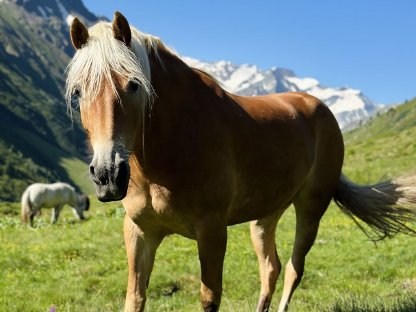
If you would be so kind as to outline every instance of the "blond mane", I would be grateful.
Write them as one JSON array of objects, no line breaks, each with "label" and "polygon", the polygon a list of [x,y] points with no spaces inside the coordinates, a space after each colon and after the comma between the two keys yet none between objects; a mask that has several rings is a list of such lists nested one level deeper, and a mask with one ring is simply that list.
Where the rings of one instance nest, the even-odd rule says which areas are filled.
[{"label": "blond mane", "polygon": [[140,86],[142,100],[151,100],[153,94],[148,53],[152,50],[158,58],[158,46],[164,46],[159,38],[146,34],[140,32],[131,26],[132,37],[131,50],[123,43],[113,37],[112,28],[112,24],[107,22],[99,22],[88,30],[89,34],[89,38],[86,44],[76,52],[66,71],[67,71],[66,92],[65,96],[69,109],[71,109],[71,99],[73,94],[76,89],[80,92],[80,105],[84,105],[92,102],[100,93],[102,84],[105,80],[109,82],[116,95],[117,91],[113,79],[114,74],[122,78],[138,83]]}]

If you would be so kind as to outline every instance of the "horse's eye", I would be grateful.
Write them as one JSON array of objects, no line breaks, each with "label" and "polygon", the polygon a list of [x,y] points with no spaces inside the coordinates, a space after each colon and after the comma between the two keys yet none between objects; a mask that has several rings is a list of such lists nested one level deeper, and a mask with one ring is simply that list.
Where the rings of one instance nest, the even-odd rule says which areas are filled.
[{"label": "horse's eye", "polygon": [[81,96],[81,94],[80,90],[76,88],[76,89],[73,90],[71,97],[71,101],[73,105],[79,105],[79,101]]},{"label": "horse's eye", "polygon": [[77,98],[81,97],[80,96],[80,90],[76,88],[76,89],[73,90],[72,97]]},{"label": "horse's eye", "polygon": [[128,86],[128,90],[132,92],[133,92],[137,91],[139,86],[137,82],[133,81],[129,81]]}]

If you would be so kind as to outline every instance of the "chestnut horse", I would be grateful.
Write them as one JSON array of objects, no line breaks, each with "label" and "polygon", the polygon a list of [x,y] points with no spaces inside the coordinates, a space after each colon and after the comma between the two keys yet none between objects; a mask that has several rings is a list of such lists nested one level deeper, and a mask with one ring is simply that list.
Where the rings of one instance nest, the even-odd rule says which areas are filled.
[{"label": "chestnut horse", "polygon": [[88,29],[75,17],[69,33],[76,53],[67,70],[67,98],[69,103],[79,102],[82,123],[88,134],[94,154],[89,170],[99,201],[121,200],[126,210],[124,233],[129,269],[125,311],[144,311],[146,291],[153,265],[156,249],[166,235],[177,233],[197,241],[201,270],[200,300],[205,311],[218,311],[221,299],[223,263],[227,241],[227,226],[250,221],[251,237],[259,261],[261,288],[257,311],[268,311],[282,265],[276,252],[275,233],[277,222],[289,205],[294,204],[296,212],[296,235],[292,255],[285,269],[284,288],[278,311],[284,311],[302,278],[306,256],[314,242],[321,218],[332,199],[347,213],[364,221],[382,237],[390,236],[399,231],[412,232],[405,224],[406,220],[413,217],[415,204],[414,178],[387,182],[372,186],[357,186],[341,175],[344,151],[343,139],[338,124],[329,109],[319,99],[303,93],[285,93],[254,97],[241,97],[225,92],[212,77],[201,71],[189,67],[156,37],[142,33],[130,26],[122,15],[116,11],[113,23],[101,22]]}]

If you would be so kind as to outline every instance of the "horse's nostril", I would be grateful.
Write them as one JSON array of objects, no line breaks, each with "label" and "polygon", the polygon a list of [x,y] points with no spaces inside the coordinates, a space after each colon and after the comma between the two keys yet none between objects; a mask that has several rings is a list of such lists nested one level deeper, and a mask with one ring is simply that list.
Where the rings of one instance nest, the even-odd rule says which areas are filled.
[{"label": "horse's nostril", "polygon": [[95,176],[95,170],[94,166],[90,165],[89,167],[89,171],[91,176]]},{"label": "horse's nostril", "polygon": [[107,170],[100,170],[96,171],[94,167],[95,166],[90,165],[89,169],[90,175],[91,178],[94,183],[101,186],[104,185],[108,185],[109,183],[109,174]]},{"label": "horse's nostril", "polygon": [[89,171],[91,180],[99,187],[108,186],[114,187],[111,185],[115,184],[117,186],[124,186],[128,178],[129,174],[129,170],[128,163],[123,160],[117,165],[112,165],[110,169],[103,167],[96,167],[92,165],[89,166]]},{"label": "horse's nostril", "polygon": [[116,180],[116,184],[123,183],[125,183],[127,177],[129,172],[129,169],[126,161],[123,161],[119,163],[119,166],[117,175]]},{"label": "horse's nostril", "polygon": [[105,174],[103,175],[98,178],[100,186],[101,185],[108,185],[109,183],[109,179],[108,174]]}]

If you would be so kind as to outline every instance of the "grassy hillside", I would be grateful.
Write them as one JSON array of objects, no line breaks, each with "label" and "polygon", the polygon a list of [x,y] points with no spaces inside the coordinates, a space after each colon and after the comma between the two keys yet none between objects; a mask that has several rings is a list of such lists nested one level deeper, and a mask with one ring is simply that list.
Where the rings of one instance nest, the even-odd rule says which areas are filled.
[{"label": "grassy hillside", "polygon": [[93,190],[88,178],[88,166],[84,161],[53,145],[27,129],[16,127],[4,123],[0,125],[0,131],[3,131],[3,138],[0,138],[0,201],[18,201],[25,188],[32,183],[39,182],[50,183],[56,181],[68,181],[81,191],[85,193],[92,194]]},{"label": "grassy hillside", "polygon": [[346,149],[344,167],[344,172],[353,180],[362,183],[374,183],[386,178],[398,177],[398,175],[416,173],[416,99],[415,99],[397,107],[391,109],[359,128],[344,135]]},{"label": "grassy hillside", "polygon": [[[127,266],[122,234],[123,210],[119,203],[102,204],[93,199],[87,222],[74,221],[70,209],[66,207],[57,225],[49,226],[49,211],[44,211],[41,218],[37,219],[38,229],[32,230],[20,226],[18,214],[19,204],[0,204],[0,265],[2,277],[0,281],[0,311],[48,311],[54,305],[57,311],[121,311],[123,306],[127,279]],[[376,244],[369,241],[349,218],[343,214],[332,204],[323,218],[317,240],[307,259],[305,276],[294,297],[290,311],[305,312],[382,312],[408,312],[416,310],[416,271],[415,260],[416,238],[402,235]],[[345,135],[346,147],[346,158],[344,171],[356,182],[376,182],[381,178],[414,172],[416,155],[414,141],[415,136],[416,100],[375,119],[363,127]],[[165,239],[158,251],[148,293],[147,311],[199,311],[199,266],[196,242],[177,236],[172,236]],[[251,245],[247,223],[229,228],[228,234],[229,238],[224,268],[224,288],[222,311],[254,311],[260,287],[257,260]],[[289,259],[294,237],[295,219],[294,212],[291,207],[280,221],[276,237],[279,254],[283,263]],[[72,174],[77,175],[83,165],[68,159],[62,159],[62,164],[72,168]],[[283,282],[280,276],[273,303],[272,311],[276,310]]]}]

